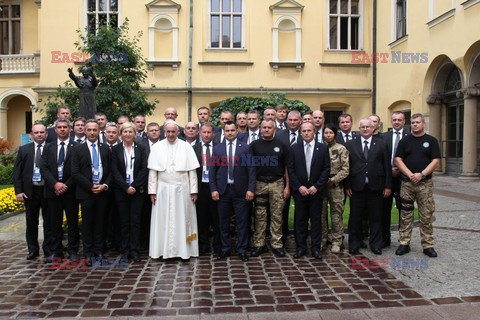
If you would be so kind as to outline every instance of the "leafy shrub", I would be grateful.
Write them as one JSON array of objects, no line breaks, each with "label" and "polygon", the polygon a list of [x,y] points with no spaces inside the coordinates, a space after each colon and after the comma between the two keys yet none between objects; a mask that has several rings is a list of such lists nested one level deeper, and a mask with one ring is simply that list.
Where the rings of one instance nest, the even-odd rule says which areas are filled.
[{"label": "leafy shrub", "polygon": [[13,169],[14,165],[13,164],[10,164],[6,165],[0,165],[0,184],[5,185],[13,184]]}]

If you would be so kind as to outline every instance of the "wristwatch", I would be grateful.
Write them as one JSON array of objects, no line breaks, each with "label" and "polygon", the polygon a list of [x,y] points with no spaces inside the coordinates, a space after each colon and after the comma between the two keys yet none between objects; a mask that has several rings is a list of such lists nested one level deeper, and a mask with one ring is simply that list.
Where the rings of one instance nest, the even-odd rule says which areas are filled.
[{"label": "wristwatch", "polygon": [[426,178],[426,176],[422,173],[424,172],[420,172],[422,179],[422,180]]}]

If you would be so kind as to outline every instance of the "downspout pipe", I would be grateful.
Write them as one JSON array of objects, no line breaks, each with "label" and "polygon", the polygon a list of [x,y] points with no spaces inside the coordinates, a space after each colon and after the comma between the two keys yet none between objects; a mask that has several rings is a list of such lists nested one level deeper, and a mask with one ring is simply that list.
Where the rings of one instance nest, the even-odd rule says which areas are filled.
[{"label": "downspout pipe", "polygon": [[[376,108],[377,98],[377,63],[373,62],[372,71],[373,75],[372,76],[372,114],[376,114],[377,106]],[[372,52],[374,55],[377,51],[377,0],[373,0],[373,31],[372,38],[373,36],[372,43]]]},{"label": "downspout pipe", "polygon": [[192,89],[192,79],[193,67],[192,69],[193,61],[192,63],[193,57],[193,0],[190,0],[189,30],[189,34],[188,65],[187,88],[187,97],[188,117],[188,121],[191,121],[192,117],[192,98],[193,94]]}]

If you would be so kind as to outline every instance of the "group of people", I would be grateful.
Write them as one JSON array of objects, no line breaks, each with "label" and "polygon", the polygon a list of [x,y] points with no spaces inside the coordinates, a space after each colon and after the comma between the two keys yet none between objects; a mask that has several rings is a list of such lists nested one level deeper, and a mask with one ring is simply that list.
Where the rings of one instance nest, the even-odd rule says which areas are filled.
[{"label": "group of people", "polygon": [[[96,113],[94,119],[77,118],[70,124],[71,113],[67,107],[59,107],[54,127],[48,129],[42,124],[34,124],[31,132],[32,142],[19,148],[13,174],[16,199],[26,204],[28,261],[39,257],[38,224],[40,208],[42,213],[44,234],[43,250],[46,264],[63,256],[63,217],[65,212],[67,223],[68,242],[66,250],[70,259],[78,259],[80,238],[78,212],[81,206],[83,255],[88,261],[103,256],[108,249],[116,248],[124,259],[140,260],[140,248],[148,247],[150,258],[178,258],[185,259],[215,252],[218,259],[225,259],[232,254],[231,234],[236,234],[236,253],[243,262],[271,250],[278,258],[286,255],[284,247],[289,232],[288,223],[291,197],[295,205],[294,215],[295,259],[307,255],[307,238],[310,233],[311,256],[322,260],[322,253],[331,243],[330,252],[339,253],[343,248],[343,213],[346,196],[350,197],[350,215],[348,223],[348,251],[353,255],[366,246],[363,236],[368,229],[369,249],[376,254],[381,254],[383,248],[391,245],[390,223],[393,198],[400,211],[400,245],[395,253],[399,255],[408,254],[413,222],[414,201],[418,202],[423,252],[430,257],[438,256],[433,248],[432,215],[434,211],[432,173],[440,165],[440,153],[437,140],[425,133],[425,120],[422,114],[411,115],[411,133],[405,131],[405,114],[395,111],[392,116],[392,131],[379,134],[380,118],[376,115],[360,120],[358,132],[352,130],[353,119],[349,114],[339,115],[339,128],[330,123],[324,125],[324,113],[319,110],[302,115],[296,110],[288,112],[285,105],[265,108],[262,118],[257,109],[235,115],[228,110],[220,114],[220,128],[210,124],[210,108],[200,107],[197,111],[198,123],[188,122],[184,128],[176,123],[177,113],[174,108],[166,108],[164,125],[152,122],[147,125],[143,115],[136,116],[131,123],[127,116],[119,116],[116,123],[108,122],[105,113]],[[331,234],[328,227],[328,209],[330,209]]]}]

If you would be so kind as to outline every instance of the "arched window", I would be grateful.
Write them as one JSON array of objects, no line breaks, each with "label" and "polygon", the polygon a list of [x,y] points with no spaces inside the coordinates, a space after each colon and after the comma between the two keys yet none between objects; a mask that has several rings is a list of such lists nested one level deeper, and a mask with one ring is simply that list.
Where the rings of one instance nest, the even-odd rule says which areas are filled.
[{"label": "arched window", "polygon": [[149,60],[154,61],[178,61],[178,28],[175,20],[168,15],[157,15],[152,21],[149,28]]},{"label": "arched window", "polygon": [[273,28],[273,54],[272,61],[275,62],[289,61],[294,62],[301,62],[301,29],[296,19],[290,16],[283,16],[277,20]]}]

